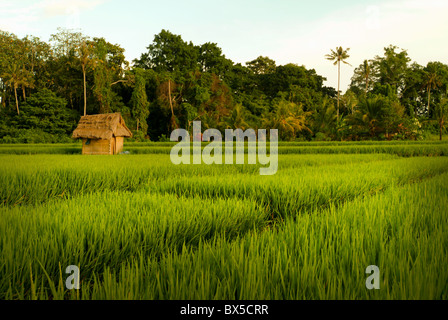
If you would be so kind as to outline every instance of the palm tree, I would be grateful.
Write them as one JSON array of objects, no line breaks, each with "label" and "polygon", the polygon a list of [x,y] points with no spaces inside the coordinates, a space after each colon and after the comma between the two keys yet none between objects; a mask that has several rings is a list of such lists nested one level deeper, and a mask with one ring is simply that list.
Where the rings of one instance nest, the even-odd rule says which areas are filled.
[{"label": "palm tree", "polygon": [[311,112],[304,112],[301,106],[283,100],[276,106],[276,110],[270,114],[270,116],[263,120],[263,124],[265,128],[269,128],[278,129],[283,139],[292,140],[295,138],[297,133],[305,130],[311,133],[312,132],[307,125],[308,119],[307,119],[311,114]]},{"label": "palm tree", "polygon": [[317,132],[321,132],[326,134],[331,132],[334,127],[335,129],[336,121],[336,112],[333,101],[329,99],[326,95],[323,99],[321,104],[318,109],[313,115],[313,126]]},{"label": "palm tree", "polygon": [[174,96],[173,90],[174,92],[177,88],[177,84],[170,79],[169,75],[164,75],[163,82],[158,86],[157,91],[158,99],[162,100],[164,105],[168,104],[171,112],[171,116],[169,125],[172,131],[173,130],[179,127],[178,123],[178,119],[175,114],[174,109],[177,108],[176,101],[180,96]]},{"label": "palm tree", "polygon": [[15,96],[16,107],[18,115],[20,114],[17,94],[17,90],[19,86],[20,82],[19,75],[16,69],[17,69],[15,64],[14,63],[11,67],[10,71],[8,72],[4,75],[7,80],[6,80],[5,84],[13,87]]},{"label": "palm tree", "polygon": [[439,134],[440,140],[442,140],[442,136],[443,130],[448,120],[448,97],[443,97],[440,102],[438,106],[436,106],[435,112],[435,116],[439,126]]},{"label": "palm tree", "polygon": [[4,73],[4,78],[6,79],[5,84],[13,87],[15,96],[16,107],[18,115],[20,115],[18,100],[17,90],[20,86],[24,90],[25,87],[33,87],[33,81],[32,74],[27,70],[19,67],[17,64],[13,63],[9,67],[6,73]]},{"label": "palm tree", "polygon": [[356,105],[357,107],[358,102],[359,102],[355,94],[352,90],[348,89],[346,92],[341,98],[342,102],[345,107],[346,110],[349,110],[353,115]]},{"label": "palm tree", "polygon": [[370,98],[363,97],[359,102],[359,108],[352,114],[347,117],[347,124],[351,125],[358,129],[358,131],[364,132],[368,132],[371,137],[375,136],[381,129],[381,120],[382,110],[384,106],[384,101],[376,96],[374,97],[368,97]]},{"label": "palm tree", "polygon": [[242,104],[236,104],[231,114],[225,121],[226,128],[240,129],[245,130],[251,126],[246,122],[245,117],[246,115],[245,110]]},{"label": "palm tree", "polygon": [[171,126],[173,129],[177,128],[177,124],[175,115],[174,114],[174,110],[172,100],[173,102],[171,91],[171,79],[168,79],[168,94],[170,106],[171,112],[171,118],[170,122]]},{"label": "palm tree", "polygon": [[432,89],[435,89],[441,85],[441,81],[439,76],[435,70],[430,70],[432,71],[426,72],[424,83],[425,88],[426,87],[428,94],[428,108],[427,106],[428,118],[430,115],[430,94]]},{"label": "palm tree", "polygon": [[86,68],[90,61],[91,60],[92,46],[87,44],[86,41],[83,41],[78,48],[79,58],[81,63],[83,75],[84,96],[84,117],[86,114],[86,107],[87,103],[86,94]]},{"label": "palm tree", "polygon": [[365,80],[365,95],[367,94],[369,82],[370,72],[371,74],[371,68],[369,64],[368,60],[364,60],[362,66],[361,64],[359,71],[358,69],[357,75],[361,77],[361,78]]},{"label": "palm tree", "polygon": [[334,61],[334,65],[338,65],[338,87],[337,108],[337,119],[339,122],[339,107],[340,87],[340,62],[350,65],[349,63],[345,61],[349,57],[348,52],[351,48],[347,48],[345,51],[342,47],[337,47],[335,52],[332,48],[331,50],[331,54],[326,54],[326,59],[329,60]]}]

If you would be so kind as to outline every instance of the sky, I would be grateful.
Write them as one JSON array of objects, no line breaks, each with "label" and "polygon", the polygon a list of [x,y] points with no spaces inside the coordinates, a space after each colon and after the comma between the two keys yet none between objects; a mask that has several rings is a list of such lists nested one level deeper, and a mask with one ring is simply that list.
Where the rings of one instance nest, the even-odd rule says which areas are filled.
[{"label": "sky", "polygon": [[274,60],[279,65],[294,63],[312,69],[327,79],[323,84],[337,88],[337,68],[324,56],[337,47],[350,48],[348,61],[350,65],[343,64],[341,68],[341,91],[346,90],[354,71],[364,60],[383,55],[384,48],[392,44],[407,51],[411,60],[425,66],[429,61],[440,61],[448,65],[448,0],[356,0],[325,1],[321,0],[192,0],[188,1],[172,0],[168,1],[104,0],[0,0],[0,30],[11,32],[22,38],[27,35],[33,35],[47,42],[59,27],[80,31],[90,37],[103,37],[109,42],[121,45],[129,62],[139,57],[162,29],[181,35],[183,40],[198,45],[208,42],[216,43],[222,50],[224,55],[235,63],[244,64],[261,56],[266,56]]}]

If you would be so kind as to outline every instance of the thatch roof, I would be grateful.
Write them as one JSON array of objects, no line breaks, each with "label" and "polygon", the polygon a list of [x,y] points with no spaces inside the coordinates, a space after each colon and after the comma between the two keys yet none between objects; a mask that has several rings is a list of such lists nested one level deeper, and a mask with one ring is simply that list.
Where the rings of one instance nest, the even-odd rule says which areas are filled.
[{"label": "thatch roof", "polygon": [[72,138],[101,139],[111,139],[113,136],[118,137],[131,137],[132,135],[131,131],[127,128],[122,117],[120,113],[112,113],[108,114],[104,114],[90,115],[82,116],[79,123],[77,128],[73,132]]}]

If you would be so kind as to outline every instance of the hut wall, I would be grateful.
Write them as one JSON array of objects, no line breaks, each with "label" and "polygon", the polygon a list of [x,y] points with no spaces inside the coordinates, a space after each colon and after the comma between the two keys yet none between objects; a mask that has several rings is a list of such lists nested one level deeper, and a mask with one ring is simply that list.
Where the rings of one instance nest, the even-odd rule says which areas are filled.
[{"label": "hut wall", "polygon": [[111,141],[115,139],[114,138],[106,140],[107,139],[90,139],[90,143],[86,144],[88,140],[89,139],[83,139],[83,141],[82,154],[91,155],[106,155],[113,154],[114,150],[113,148],[115,144]]},{"label": "hut wall", "polygon": [[122,152],[123,151],[124,137],[115,137],[115,141],[116,149],[115,154],[118,154]]}]

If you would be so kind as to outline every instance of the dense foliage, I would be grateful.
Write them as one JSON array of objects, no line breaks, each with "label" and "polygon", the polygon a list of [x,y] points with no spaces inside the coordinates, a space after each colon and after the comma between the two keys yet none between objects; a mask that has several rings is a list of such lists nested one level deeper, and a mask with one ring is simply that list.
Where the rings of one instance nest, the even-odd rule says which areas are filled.
[{"label": "dense foliage", "polygon": [[[391,45],[384,49],[384,54],[365,61],[355,70],[350,87],[344,94],[323,84],[326,79],[311,69],[292,63],[279,66],[270,58],[261,56],[243,65],[229,60],[216,43],[193,44],[166,30],[160,32],[139,59],[130,64],[125,58],[123,48],[102,38],[91,38],[72,30],[59,29],[47,43],[35,37],[19,38],[13,34],[0,31],[0,142],[50,142],[67,140],[81,115],[86,114],[121,112],[137,140],[164,140],[172,130],[180,127],[191,131],[193,120],[200,120],[204,129],[249,128],[278,128],[281,140],[316,140],[419,139],[425,132],[443,135],[447,121],[448,65],[438,62],[429,62],[425,67],[412,62],[406,51]],[[340,67],[340,63],[349,61],[348,49],[339,48],[326,56]]]}]

